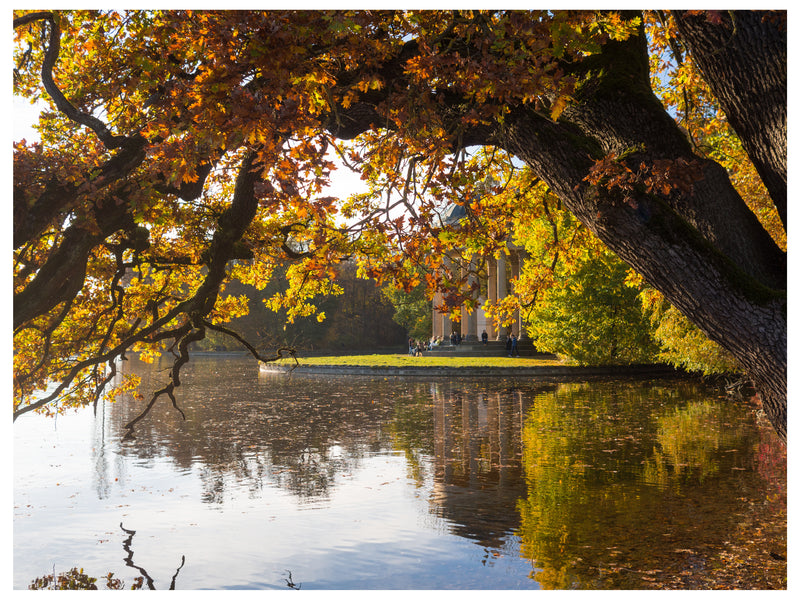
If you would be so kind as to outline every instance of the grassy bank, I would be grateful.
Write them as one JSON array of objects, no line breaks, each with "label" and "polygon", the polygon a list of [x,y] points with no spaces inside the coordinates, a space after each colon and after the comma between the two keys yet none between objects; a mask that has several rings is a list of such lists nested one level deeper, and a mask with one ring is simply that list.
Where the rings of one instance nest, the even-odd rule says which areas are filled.
[{"label": "grassy bank", "polygon": [[[429,356],[414,357],[407,354],[374,354],[370,355],[326,356],[318,357],[299,357],[298,362],[302,365],[337,365],[383,367],[461,367],[465,368],[476,367],[507,367],[522,366],[526,367],[545,366],[558,366],[563,363],[555,359],[528,357],[513,357],[515,358],[489,356],[485,357]],[[275,364],[284,365],[294,365],[294,360],[290,358],[280,360]]]}]

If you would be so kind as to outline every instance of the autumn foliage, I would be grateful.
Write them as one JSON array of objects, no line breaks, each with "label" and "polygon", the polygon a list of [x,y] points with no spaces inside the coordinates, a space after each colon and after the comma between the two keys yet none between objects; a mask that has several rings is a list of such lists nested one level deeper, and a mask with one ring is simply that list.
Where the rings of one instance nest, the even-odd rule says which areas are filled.
[{"label": "autumn foliage", "polygon": [[[263,290],[279,265],[291,284],[268,303],[294,317],[315,313],[315,298],[336,286],[336,264],[347,258],[358,260],[361,274],[408,291],[419,285],[446,292],[446,310],[475,303],[459,271],[444,256],[479,266],[505,250],[510,224],[526,204],[539,202],[515,184],[524,163],[532,185],[544,185],[577,219],[708,336],[731,351],[762,392],[766,407],[779,433],[785,425],[785,94],[773,93],[776,105],[758,115],[779,151],[770,155],[742,116],[754,113],[741,86],[771,85],[754,76],[733,81],[705,42],[727,35],[723,64],[775,69],[785,91],[785,13],[547,11],[14,11],[14,91],[42,105],[38,142],[14,144],[14,414],[82,405],[135,388],[136,381],[118,381],[114,364],[128,352],[175,355],[169,381],[150,401],[165,395],[173,401],[190,345],[212,331],[233,335],[261,361],[292,351],[287,348],[268,354],[226,329],[225,322],[248,311],[246,300],[225,290],[234,279]],[[367,191],[341,199],[325,190],[336,167],[359,171]],[[457,229],[443,225],[442,211],[454,202],[464,206],[467,217]],[[747,28],[758,29],[767,43],[757,53],[738,52],[751,38],[736,35]]]}]

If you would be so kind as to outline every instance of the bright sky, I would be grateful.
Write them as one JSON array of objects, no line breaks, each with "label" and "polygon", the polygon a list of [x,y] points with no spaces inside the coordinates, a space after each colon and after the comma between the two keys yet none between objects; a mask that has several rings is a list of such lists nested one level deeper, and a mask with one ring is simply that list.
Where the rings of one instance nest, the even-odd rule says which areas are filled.
[{"label": "bright sky", "polygon": [[31,127],[38,119],[39,108],[35,105],[32,105],[28,100],[14,95],[13,102],[13,138],[15,142],[25,138],[29,142],[39,139],[38,133]]}]

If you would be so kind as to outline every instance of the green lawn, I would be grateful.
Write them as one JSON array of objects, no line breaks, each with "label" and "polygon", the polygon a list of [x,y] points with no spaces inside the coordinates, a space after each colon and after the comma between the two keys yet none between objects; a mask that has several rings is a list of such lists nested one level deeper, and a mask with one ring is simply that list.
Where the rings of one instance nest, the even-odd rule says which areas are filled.
[{"label": "green lawn", "polygon": [[[524,357],[516,357],[512,358],[491,356],[487,357],[455,357],[429,356],[415,357],[404,354],[383,354],[379,355],[359,355],[298,358],[298,362],[302,365],[337,365],[405,367],[409,366],[426,367],[500,367],[523,366],[555,366],[563,363],[555,359],[548,359]],[[294,360],[290,358],[280,360],[275,364],[294,364]]]}]

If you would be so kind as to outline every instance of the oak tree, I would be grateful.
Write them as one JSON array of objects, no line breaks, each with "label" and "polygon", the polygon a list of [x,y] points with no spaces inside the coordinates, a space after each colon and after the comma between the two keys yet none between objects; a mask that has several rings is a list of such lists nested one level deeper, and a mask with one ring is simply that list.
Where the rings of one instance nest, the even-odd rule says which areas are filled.
[{"label": "oak tree", "polygon": [[[421,282],[444,289],[455,304],[469,296],[444,258],[453,239],[441,222],[442,206],[458,198],[471,222],[482,212],[477,183],[485,178],[462,159],[474,147],[503,152],[526,164],[585,226],[712,339],[731,353],[758,389],[770,421],[784,438],[786,433],[786,254],[767,229],[786,228],[786,12],[740,11],[674,11],[660,15],[593,11],[130,11],[15,12],[14,92],[49,105],[40,122],[41,143],[14,146],[14,246],[15,416],[36,408],[97,400],[113,377],[115,361],[131,350],[171,350],[176,357],[170,380],[154,397],[174,397],[189,345],[246,308],[224,290],[231,278],[262,286],[278,263],[291,261],[292,286],[280,302],[301,312],[314,309],[311,299],[335,277],[334,265],[344,257],[358,256],[364,273],[411,288]],[[655,24],[672,57],[690,63],[720,107],[765,188],[766,211],[777,216],[769,225],[735,188],[723,164],[695,146],[689,120],[667,110],[652,91],[648,37]],[[346,200],[323,195],[332,169],[331,152],[363,175],[371,191]],[[467,250],[467,262],[502,250],[505,231],[501,222]]]}]

